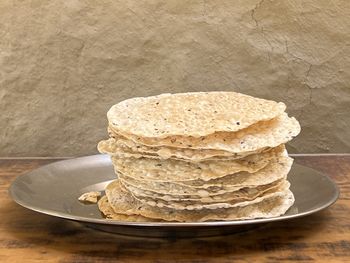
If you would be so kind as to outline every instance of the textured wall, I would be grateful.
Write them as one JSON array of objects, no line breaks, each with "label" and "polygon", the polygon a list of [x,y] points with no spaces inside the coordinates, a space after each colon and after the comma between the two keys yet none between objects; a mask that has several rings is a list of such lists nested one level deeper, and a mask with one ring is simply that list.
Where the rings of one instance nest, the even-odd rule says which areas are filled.
[{"label": "textured wall", "polygon": [[160,93],[208,90],[233,90],[256,96],[286,102],[289,113],[299,119],[303,128],[302,132],[290,145],[291,152],[350,152],[350,0],[319,0],[259,1],[255,0],[225,1],[184,1],[180,0],[156,1],[111,0],[93,1],[70,0],[66,1],[0,1],[0,156],[66,156],[91,154],[96,152],[95,145],[99,139],[106,137],[106,112],[112,104],[130,97],[151,95]]}]

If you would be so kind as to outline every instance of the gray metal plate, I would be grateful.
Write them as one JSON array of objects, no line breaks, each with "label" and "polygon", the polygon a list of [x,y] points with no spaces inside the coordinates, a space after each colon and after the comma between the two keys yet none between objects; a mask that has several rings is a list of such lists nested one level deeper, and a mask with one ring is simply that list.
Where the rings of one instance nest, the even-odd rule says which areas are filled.
[{"label": "gray metal plate", "polygon": [[337,186],[330,178],[310,168],[296,164],[295,163],[287,178],[291,183],[291,189],[295,196],[296,202],[283,216],[272,218],[235,221],[191,222],[182,223],[172,222],[124,222],[108,220],[103,218],[96,205],[85,205],[78,201],[78,197],[82,194],[89,191],[103,191],[107,183],[116,178],[109,156],[104,155],[95,155],[56,162],[39,168],[31,172],[18,177],[12,184],[9,190],[11,196],[15,202],[29,209],[45,214],[81,222],[91,227],[106,231],[131,235],[160,237],[172,235],[181,236],[206,236],[224,234],[245,230],[258,224],[290,219],[312,214],[329,206],[337,200],[339,193]]}]

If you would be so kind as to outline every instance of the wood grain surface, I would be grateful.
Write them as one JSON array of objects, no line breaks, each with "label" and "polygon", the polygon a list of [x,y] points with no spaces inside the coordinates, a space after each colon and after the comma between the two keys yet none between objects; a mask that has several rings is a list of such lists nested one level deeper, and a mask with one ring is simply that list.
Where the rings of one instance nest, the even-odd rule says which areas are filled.
[{"label": "wood grain surface", "polygon": [[123,236],[101,232],[88,228],[76,223],[40,214],[21,207],[12,201],[8,195],[8,187],[15,177],[43,165],[57,160],[41,160],[29,159],[13,160],[9,159],[0,161],[0,262],[125,262],[264,262],[350,262],[350,155],[335,156],[331,155],[322,155],[318,156],[296,156],[295,160],[299,163],[321,170],[336,181],[341,191],[340,199],[330,208],[310,216],[293,220],[271,223],[243,233],[207,238],[178,239],[140,238]]}]

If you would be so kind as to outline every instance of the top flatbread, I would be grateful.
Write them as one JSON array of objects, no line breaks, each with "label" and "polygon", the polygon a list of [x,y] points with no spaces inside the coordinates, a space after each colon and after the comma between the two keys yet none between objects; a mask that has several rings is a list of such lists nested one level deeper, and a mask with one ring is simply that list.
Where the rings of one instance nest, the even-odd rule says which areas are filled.
[{"label": "top flatbread", "polygon": [[284,112],[286,107],[284,103],[255,98],[247,95],[233,92],[194,92],[192,93],[162,94],[157,96],[133,98],[121,102],[115,105],[108,111],[107,115],[109,123],[113,130],[128,134],[132,134],[137,136],[157,138],[163,138],[176,135],[197,137],[204,136],[220,131],[227,132],[234,132],[245,128],[257,122],[272,119]]},{"label": "top flatbread", "polygon": [[[260,122],[237,132],[219,132],[202,137],[197,138],[185,136],[171,136],[162,139],[152,138],[147,138],[130,135],[125,135],[129,139],[114,133],[113,129],[109,129],[110,136],[118,140],[118,143],[123,144],[131,148],[135,148],[134,151],[139,151],[141,150],[145,152],[150,151],[156,152],[160,155],[171,157],[171,155],[177,148],[186,150],[201,149],[201,154],[204,149],[207,153],[208,149],[214,150],[222,156],[223,151],[237,154],[258,152],[262,149],[268,147],[272,148],[289,141],[299,134],[300,130],[299,122],[295,118],[291,118],[285,113],[282,114],[271,120],[264,122]],[[158,148],[151,148],[149,147],[160,147]]]}]

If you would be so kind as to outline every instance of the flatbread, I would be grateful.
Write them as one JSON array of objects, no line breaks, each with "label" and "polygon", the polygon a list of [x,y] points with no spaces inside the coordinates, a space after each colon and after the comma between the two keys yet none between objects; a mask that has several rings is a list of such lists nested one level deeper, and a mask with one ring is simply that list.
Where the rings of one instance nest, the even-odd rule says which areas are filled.
[{"label": "flatbread", "polygon": [[287,211],[294,201],[293,193],[289,190],[290,184],[286,179],[293,160],[287,156],[284,145],[301,131],[297,119],[288,117],[285,104],[256,98],[233,92],[194,92],[190,93],[166,94],[143,98],[133,98],[114,105],[107,113],[109,138],[97,144],[99,152],[110,154],[116,173],[120,177],[105,188],[106,195],[98,203],[100,211],[109,219],[125,221],[143,222],[164,220],[165,221],[196,222],[212,220],[236,220],[279,216]]},{"label": "flatbread", "polygon": [[[147,138],[124,133],[120,134],[116,133],[110,128],[110,135],[116,139],[116,143],[129,147],[135,152],[139,152],[156,153],[164,158],[169,158],[173,156],[177,157],[176,152],[181,150],[188,151],[195,149],[216,151],[216,155],[225,156],[229,153],[236,154],[251,154],[265,148],[272,148],[289,141],[300,133],[300,126],[298,122],[295,118],[290,118],[285,112],[271,120],[257,123],[245,129],[235,132],[218,132],[202,137],[197,138],[185,136],[173,136],[161,139],[155,138]],[[196,154],[198,151],[194,151]]]},{"label": "flatbread", "polygon": [[168,221],[191,222],[213,221],[238,220],[257,218],[266,218],[279,216],[285,213],[294,202],[294,197],[292,193],[289,189],[282,189],[274,193],[267,195],[262,199],[256,200],[245,206],[240,206],[232,208],[209,210],[205,209],[193,211],[179,211],[172,209],[153,207],[142,203],[134,198],[130,193],[123,191],[117,180],[107,186],[106,192],[110,193],[107,196],[109,202],[115,214],[134,215],[140,215],[144,217]]},{"label": "flatbread", "polygon": [[249,155],[258,153],[270,149],[259,149],[258,151],[233,154],[228,152],[208,149],[209,150],[202,150],[200,151],[192,149],[184,149],[165,147],[161,149],[150,149],[143,151],[137,147],[131,148],[123,144],[119,143],[120,140],[113,138],[109,138],[111,139],[100,141],[97,147],[100,153],[108,154],[120,158],[138,158],[165,159],[169,159],[180,160],[194,162],[209,161],[213,161],[217,160],[220,161],[241,159]]},{"label": "flatbread", "polygon": [[115,131],[143,137],[163,138],[175,135],[199,137],[204,136],[220,131],[235,132],[245,128],[257,122],[274,118],[284,112],[286,107],[284,103],[261,99],[238,93],[232,92],[191,92],[193,93],[163,94],[156,96],[141,98],[134,98],[123,101],[113,106],[107,113],[108,121]]},{"label": "flatbread", "polygon": [[231,174],[226,176],[205,181],[199,179],[195,180],[178,182],[179,181],[173,181],[163,182],[139,180],[136,179],[137,174],[133,175],[136,177],[131,177],[123,173],[119,172],[119,178],[128,185],[135,187],[141,190],[148,191],[165,195],[198,195],[202,197],[207,197],[212,195],[221,194],[228,192],[236,191],[239,189],[247,187],[256,187],[260,185],[267,185],[286,177],[293,163],[293,159],[288,157],[281,157],[278,162],[272,162],[264,168],[255,173],[241,172],[235,174]]},{"label": "flatbread", "polygon": [[114,167],[124,175],[139,181],[174,182],[197,180],[201,180],[206,181],[226,176],[226,175],[241,172],[255,173],[263,168],[271,162],[278,162],[278,158],[284,155],[285,147],[282,145],[269,151],[266,151],[260,154],[250,155],[242,159],[223,161],[206,161],[194,163],[170,159],[164,160],[145,158],[120,158],[113,156],[111,157]]},{"label": "flatbread", "polygon": [[98,202],[98,207],[99,209],[107,219],[112,219],[117,221],[126,222],[153,222],[162,221],[160,220],[156,220],[151,218],[147,218],[140,215],[128,215],[115,213],[113,209],[110,205],[106,196],[103,196]]},{"label": "flatbread", "polygon": [[[285,180],[279,183],[277,187],[273,187],[269,189],[265,192],[265,191],[261,194],[256,194],[257,198],[252,199],[250,198],[247,200],[243,198],[235,199],[226,202],[206,203],[199,202],[192,200],[186,201],[188,200],[183,200],[173,201],[175,200],[168,201],[162,200],[156,194],[153,198],[145,196],[141,196],[139,193],[135,194],[135,192],[129,191],[124,187],[120,180],[116,183],[122,186],[120,187],[125,190],[123,191],[132,195],[134,199],[141,202],[151,206],[162,208],[167,208],[179,210],[192,210],[211,209],[226,208],[230,208],[238,206],[244,206],[255,200],[259,200],[264,198],[264,196],[277,191],[281,188],[289,188],[290,183]],[[110,201],[111,193],[110,188],[106,187],[106,195]]]},{"label": "flatbread", "polygon": [[[247,187],[235,189],[231,191],[226,191],[223,193],[217,193],[205,196],[193,194],[175,195],[169,194],[165,195],[152,191],[146,191],[141,189],[134,186],[129,185],[124,181],[120,179],[120,182],[126,190],[130,192],[135,198],[152,206],[167,207],[178,209],[190,209],[188,210],[196,209],[200,209],[204,207],[209,208],[205,206],[211,203],[210,208],[217,207],[218,203],[227,203],[232,204],[237,202],[246,201],[252,200],[259,196],[261,196],[265,193],[270,191],[274,191],[279,187],[285,182],[285,177],[284,180],[279,180],[270,184],[258,186],[259,187]],[[224,205],[226,208],[226,204]]]}]

